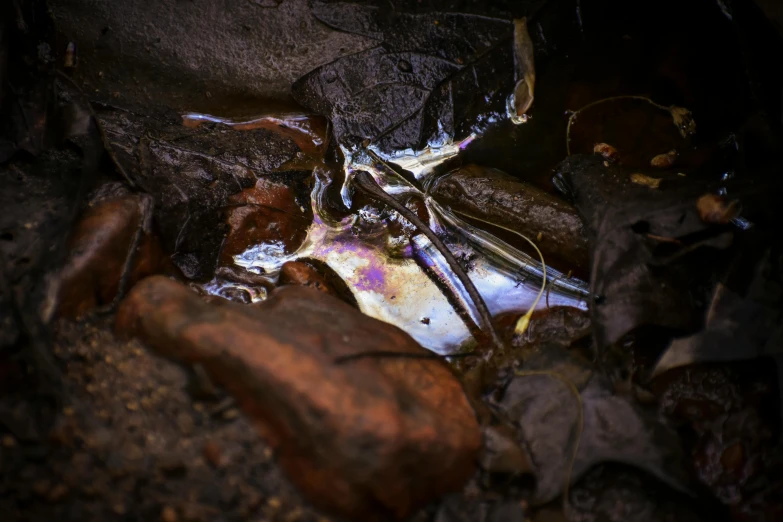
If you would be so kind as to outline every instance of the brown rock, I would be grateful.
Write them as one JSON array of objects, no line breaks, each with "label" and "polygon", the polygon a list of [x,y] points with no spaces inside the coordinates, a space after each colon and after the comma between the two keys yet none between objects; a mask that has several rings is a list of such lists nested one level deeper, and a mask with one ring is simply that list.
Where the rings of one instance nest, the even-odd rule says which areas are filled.
[{"label": "brown rock", "polygon": [[233,256],[243,253],[251,246],[267,245],[280,247],[287,253],[293,252],[303,241],[311,221],[311,213],[309,209],[301,206],[297,203],[292,187],[262,178],[254,186],[230,197],[228,203],[229,208],[227,220],[230,229],[223,245],[220,258],[221,264],[229,265],[233,263]]},{"label": "brown rock", "polygon": [[[524,250],[530,249],[526,242],[514,234],[506,231],[512,230],[536,242],[548,264],[559,265],[552,258],[559,260],[561,269],[587,270],[588,254],[587,238],[580,218],[576,210],[566,202],[528,184],[511,177],[499,170],[470,165],[443,176],[432,189],[432,194],[440,203],[444,203],[465,216],[498,227],[491,229],[493,233]],[[531,255],[538,257],[534,250]]]},{"label": "brown rock", "polygon": [[98,194],[73,230],[69,246],[69,256],[60,274],[61,280],[58,302],[59,315],[72,318],[79,317],[98,306],[110,304],[119,293],[123,272],[128,271],[125,289],[142,278],[160,271],[163,265],[163,256],[151,233],[151,200],[146,196],[115,191],[108,194]]},{"label": "brown rock", "polygon": [[309,287],[322,292],[332,295],[336,295],[333,289],[322,275],[318,273],[316,269],[306,263],[299,261],[291,261],[284,264],[281,269],[279,277],[278,284],[282,286],[289,285],[296,285]]},{"label": "brown rock", "polygon": [[252,307],[226,302],[206,303],[180,283],[158,276],[139,282],[120,307],[115,325],[120,333],[138,336],[164,355],[192,363],[202,363],[210,375],[229,390],[277,453],[281,466],[316,506],[359,519],[402,518],[439,495],[458,489],[473,472],[481,442],[478,423],[458,380],[443,360],[405,357],[361,357],[339,364],[335,358],[377,351],[391,351],[403,354],[428,354],[400,329],[368,317],[335,298],[307,287],[289,286],[275,290],[267,301]]}]

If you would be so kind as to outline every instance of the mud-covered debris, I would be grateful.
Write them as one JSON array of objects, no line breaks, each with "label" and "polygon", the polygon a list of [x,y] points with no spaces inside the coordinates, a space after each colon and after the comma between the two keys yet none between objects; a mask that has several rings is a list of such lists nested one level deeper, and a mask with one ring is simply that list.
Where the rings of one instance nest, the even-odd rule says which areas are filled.
[{"label": "mud-covered debris", "polygon": [[577,211],[567,202],[495,169],[469,165],[452,172],[439,179],[430,192],[439,203],[450,206],[452,210],[467,217],[524,235],[533,240],[541,233],[541,240],[536,242],[549,265],[555,259],[569,269],[587,270],[588,260],[587,238]]},{"label": "mud-covered debris", "polygon": [[163,255],[151,230],[152,214],[152,202],[149,196],[134,194],[122,189],[121,185],[112,183],[101,187],[72,231],[68,246],[69,255],[60,273],[60,287],[58,295],[58,314],[62,317],[78,317],[97,307],[107,306],[139,280],[164,269]]},{"label": "mud-covered debris", "polygon": [[780,461],[775,447],[779,445],[778,384],[779,380],[775,367],[768,359],[738,362],[704,363],[674,369],[653,379],[650,386],[658,398],[661,411],[683,427],[683,432],[690,433],[687,449],[691,456],[697,480],[710,490],[717,500],[731,509],[734,521],[777,520],[783,508],[779,500],[773,500],[780,492]]},{"label": "mud-covered debris", "polygon": [[293,140],[301,151],[309,155],[322,156],[328,144],[328,134],[329,126],[327,120],[321,116],[315,115],[296,113],[276,115],[265,115],[243,118],[224,118],[210,115],[195,113],[187,113],[182,116],[183,124],[187,127],[195,128],[210,123],[220,123],[237,130],[247,130],[264,129],[281,134]]},{"label": "mud-covered debris", "polygon": [[[268,442],[277,450],[281,466],[315,505],[349,516],[370,520],[391,515],[400,518],[440,495],[459,488],[473,471],[481,440],[477,421],[458,381],[444,361],[404,356],[428,354],[400,329],[365,316],[339,300],[310,288],[291,286],[277,289],[266,302],[250,307],[228,302],[206,303],[186,287],[158,275],[139,282],[119,308],[116,324],[119,333],[138,336],[164,355],[187,362],[201,362],[210,375],[232,392]],[[336,365],[335,358],[376,351],[399,353],[400,357],[363,357]]]}]

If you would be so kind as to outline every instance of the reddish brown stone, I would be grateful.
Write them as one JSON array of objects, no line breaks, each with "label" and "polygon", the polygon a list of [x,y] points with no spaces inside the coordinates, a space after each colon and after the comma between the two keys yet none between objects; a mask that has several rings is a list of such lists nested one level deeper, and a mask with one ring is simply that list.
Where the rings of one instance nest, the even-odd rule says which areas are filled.
[{"label": "reddish brown stone", "polygon": [[211,376],[231,392],[265,438],[276,448],[281,466],[315,505],[361,521],[403,517],[442,494],[458,489],[473,472],[481,441],[478,423],[460,384],[444,360],[386,356],[358,358],[338,364],[336,358],[368,352],[428,353],[402,330],[366,316],[335,298],[307,287],[291,286],[276,289],[265,303],[251,307],[228,302],[207,303],[183,285],[157,275],[140,282],[121,305],[115,322],[118,332],[139,337],[165,356],[203,365]]},{"label": "reddish brown stone", "polygon": [[58,312],[60,316],[73,318],[83,315],[98,306],[110,304],[117,296],[124,271],[128,270],[126,288],[144,277],[159,272],[164,264],[162,253],[150,230],[151,200],[145,196],[119,192],[97,196],[73,230],[69,245],[69,256],[60,274],[61,282],[58,301]]},{"label": "reddish brown stone", "polygon": [[278,282],[280,286],[293,285],[305,286],[332,295],[336,295],[333,288],[330,286],[325,277],[318,273],[316,269],[306,263],[298,261],[291,261],[284,264],[281,269]]},{"label": "reddish brown stone", "polygon": [[245,252],[249,247],[264,244],[281,244],[287,253],[293,252],[304,240],[311,221],[311,214],[309,209],[300,206],[296,201],[294,191],[286,185],[261,178],[252,189],[251,187],[229,198],[229,209],[227,221],[230,229],[221,252],[221,264],[228,265],[233,263],[233,256]]}]

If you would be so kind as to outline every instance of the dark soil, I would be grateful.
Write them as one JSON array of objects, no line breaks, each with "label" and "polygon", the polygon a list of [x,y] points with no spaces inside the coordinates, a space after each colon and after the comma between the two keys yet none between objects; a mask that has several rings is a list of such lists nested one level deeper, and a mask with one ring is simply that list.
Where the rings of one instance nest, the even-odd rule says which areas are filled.
[{"label": "dark soil", "polygon": [[[208,387],[177,365],[150,354],[138,341],[120,342],[111,332],[111,320],[107,318],[77,323],[62,321],[56,325],[55,357],[64,374],[66,393],[61,415],[48,440],[23,440],[24,433],[3,435],[0,451],[0,512],[4,521],[83,521],[122,520],[213,522],[218,521],[261,520],[292,522],[328,521],[308,506],[283,477],[274,460],[274,454],[228,397]],[[205,401],[194,399],[190,394],[207,396]]]}]

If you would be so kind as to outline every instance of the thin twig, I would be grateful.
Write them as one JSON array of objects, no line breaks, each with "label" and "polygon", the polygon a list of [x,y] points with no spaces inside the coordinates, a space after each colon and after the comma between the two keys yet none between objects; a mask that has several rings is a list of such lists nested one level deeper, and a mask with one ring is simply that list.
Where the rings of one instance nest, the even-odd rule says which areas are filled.
[{"label": "thin twig", "polygon": [[[503,345],[493,326],[490,313],[482,297],[472,282],[445,245],[418,216],[380,188],[369,173],[362,171],[358,171],[354,178],[355,185],[363,192],[374,199],[390,207],[411,223],[430,240],[435,247],[444,257],[450,268],[460,281],[476,307],[484,330],[489,336],[496,348],[502,349]],[[473,321],[468,316],[466,320]]]}]

